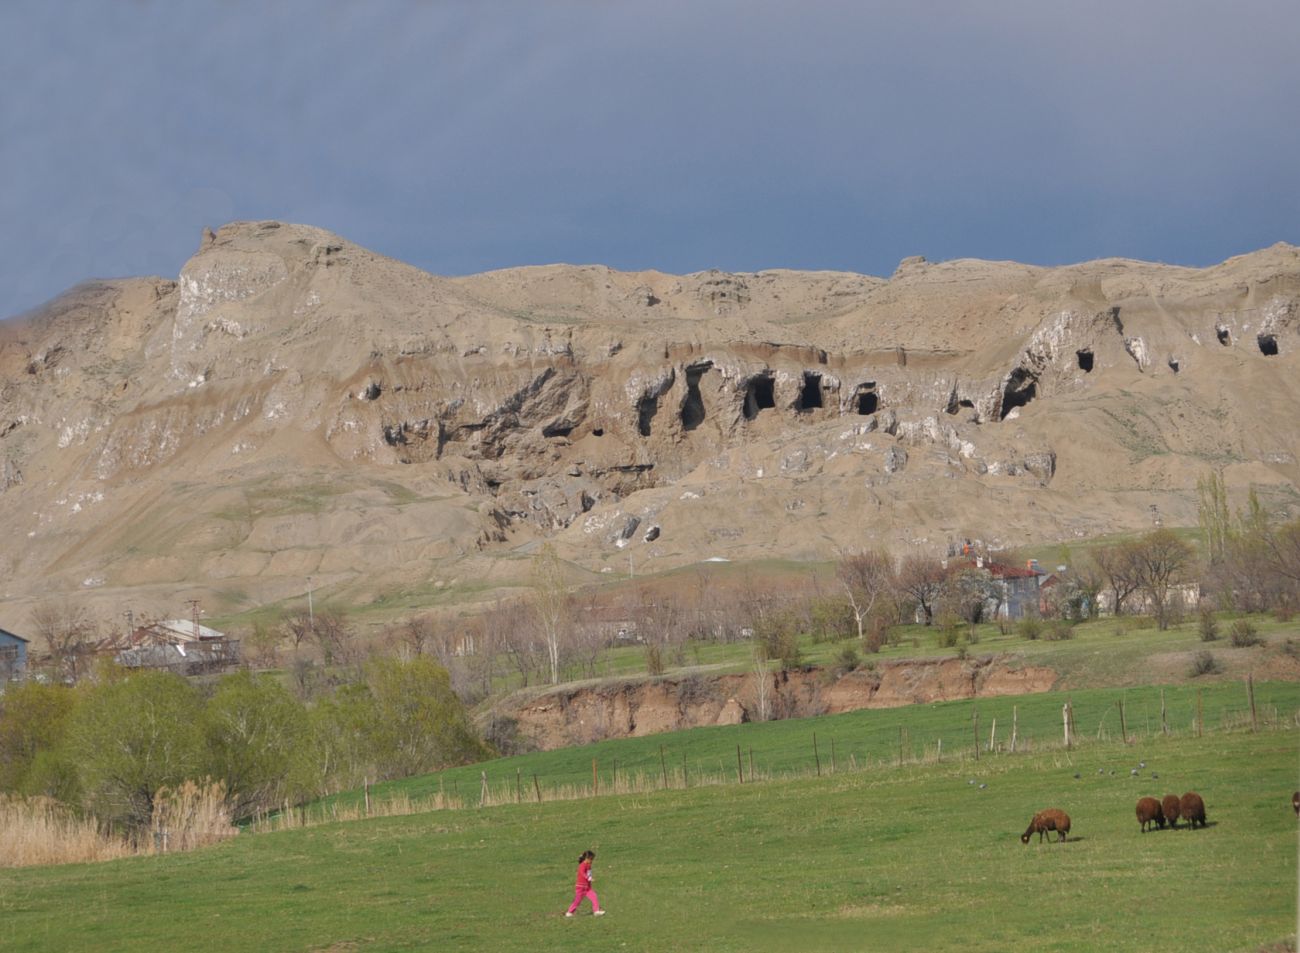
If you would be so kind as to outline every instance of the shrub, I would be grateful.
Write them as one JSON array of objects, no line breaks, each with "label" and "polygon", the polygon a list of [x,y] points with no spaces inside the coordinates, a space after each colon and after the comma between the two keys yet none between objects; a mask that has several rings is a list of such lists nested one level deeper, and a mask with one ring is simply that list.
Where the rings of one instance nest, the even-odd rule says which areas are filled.
[{"label": "shrub", "polygon": [[1261,640],[1258,635],[1254,626],[1246,619],[1237,619],[1230,628],[1230,642],[1235,647],[1247,647],[1260,644]]},{"label": "shrub", "polygon": [[664,675],[665,668],[662,651],[660,647],[652,644],[647,646],[645,654],[647,673],[652,676]]},{"label": "shrub", "polygon": [[966,638],[966,644],[978,644],[981,639],[977,626],[971,625],[967,627]]},{"label": "shrub", "polygon": [[1210,651],[1200,651],[1194,656],[1192,668],[1189,674],[1193,677],[1216,674],[1222,671],[1222,667]]},{"label": "shrub", "polygon": [[1047,640],[1056,641],[1072,640],[1073,636],[1073,625],[1068,621],[1064,619],[1054,619],[1048,624],[1045,636]]},{"label": "shrub", "polygon": [[939,647],[947,648],[956,647],[961,620],[952,615],[945,615],[939,621],[936,632],[936,639]]},{"label": "shrub", "polygon": [[1300,659],[1300,643],[1291,638],[1287,638],[1281,647],[1281,652],[1286,655],[1296,659]]},{"label": "shrub", "polygon": [[851,645],[846,645],[839,654],[836,667],[839,672],[843,674],[855,670],[859,665],[861,660],[855,648]]},{"label": "shrub", "polygon": [[1219,633],[1217,620],[1214,611],[1208,607],[1204,607],[1200,610],[1199,617],[1198,630],[1202,641],[1208,642],[1217,640]]},{"label": "shrub", "polygon": [[1042,624],[1039,619],[1031,617],[1025,617],[1018,622],[1016,628],[1019,635],[1023,638],[1029,640],[1037,640],[1042,633]]}]

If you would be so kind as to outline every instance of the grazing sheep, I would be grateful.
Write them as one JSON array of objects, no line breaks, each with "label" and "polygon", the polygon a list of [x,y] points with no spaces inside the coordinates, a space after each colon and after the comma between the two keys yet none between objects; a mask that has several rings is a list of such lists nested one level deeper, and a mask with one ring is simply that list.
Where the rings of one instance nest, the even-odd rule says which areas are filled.
[{"label": "grazing sheep", "polygon": [[1136,807],[1136,815],[1144,834],[1147,830],[1149,825],[1163,827],[1164,819],[1161,803],[1153,797],[1144,797],[1138,800]]},{"label": "grazing sheep", "polygon": [[1205,805],[1201,796],[1194,792],[1187,792],[1182,797],[1180,803],[1181,816],[1185,819],[1191,828],[1195,829],[1198,823],[1202,827],[1206,826],[1206,818]]},{"label": "grazing sheep", "polygon": [[1296,791],[1293,795],[1292,802],[1293,807],[1298,817],[1300,817],[1300,791]]},{"label": "grazing sheep", "polygon": [[1171,828],[1177,828],[1177,822],[1181,814],[1180,801],[1179,797],[1173,793],[1164,797],[1161,805],[1164,819],[1169,824]]},{"label": "grazing sheep", "polygon": [[1050,808],[1038,812],[1033,817],[1028,828],[1021,836],[1022,843],[1027,844],[1033,833],[1038,832],[1041,844],[1045,832],[1055,831],[1059,833],[1059,842],[1064,842],[1071,826],[1069,815],[1058,809]]}]

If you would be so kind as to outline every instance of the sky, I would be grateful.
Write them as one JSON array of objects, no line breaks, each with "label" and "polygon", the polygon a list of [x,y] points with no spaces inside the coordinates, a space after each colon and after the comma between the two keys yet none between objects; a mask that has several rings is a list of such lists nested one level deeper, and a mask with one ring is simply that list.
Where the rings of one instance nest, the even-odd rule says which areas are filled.
[{"label": "sky", "polygon": [[1300,244],[1300,7],[1294,0],[1025,0],[857,2],[513,0],[258,0],[8,0],[0,6],[0,317],[22,313],[89,277],[175,275],[198,247],[202,228],[236,220],[278,219],[320,226],[381,253],[443,275],[555,261],[682,273],[704,270],[833,269],[888,276],[902,257],[1011,259],[1047,265],[1118,256],[1201,266],[1281,241]]}]

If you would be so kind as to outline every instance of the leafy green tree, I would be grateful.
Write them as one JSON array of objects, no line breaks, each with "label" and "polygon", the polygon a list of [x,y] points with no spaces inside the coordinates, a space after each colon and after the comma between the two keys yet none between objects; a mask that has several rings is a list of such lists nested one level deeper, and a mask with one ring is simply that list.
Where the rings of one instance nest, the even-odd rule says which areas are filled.
[{"label": "leafy green tree", "polygon": [[418,658],[405,662],[393,659],[376,660],[369,669],[367,683],[373,700],[374,714],[368,733],[377,773],[384,778],[404,777],[485,757],[488,752],[473,730],[462,704],[451,688],[449,674],[445,668],[428,658]]},{"label": "leafy green tree", "polygon": [[222,679],[203,711],[202,723],[208,751],[211,777],[224,781],[232,815],[237,819],[270,809],[296,797],[293,769],[298,749],[306,739],[307,717],[305,708],[274,678],[242,672]]},{"label": "leafy green tree", "polygon": [[147,826],[158,790],[201,776],[206,760],[200,721],[204,710],[197,692],[178,675],[161,672],[142,672],[120,681],[94,686],[72,713],[67,728],[67,744],[76,764],[87,805],[102,818],[137,828]]},{"label": "leafy green tree", "polygon": [[8,688],[0,700],[0,791],[26,791],[26,781],[34,763],[42,752],[52,751],[62,742],[69,716],[75,705],[76,693],[68,687],[28,681]]}]

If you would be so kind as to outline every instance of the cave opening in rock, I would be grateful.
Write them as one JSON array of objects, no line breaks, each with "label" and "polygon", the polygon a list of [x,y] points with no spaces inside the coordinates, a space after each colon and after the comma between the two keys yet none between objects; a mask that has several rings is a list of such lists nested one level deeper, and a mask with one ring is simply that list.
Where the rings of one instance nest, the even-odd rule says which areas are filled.
[{"label": "cave opening in rock", "polygon": [[767,373],[750,378],[746,385],[743,408],[743,415],[746,420],[754,420],[762,409],[771,409],[775,407],[774,379]]},{"label": "cave opening in rock", "polygon": [[687,387],[687,392],[682,404],[680,415],[683,431],[692,431],[705,421],[706,415],[706,410],[700,390],[699,383],[703,375],[713,366],[711,362],[704,362],[699,364],[688,366],[685,371]]},{"label": "cave opening in rock", "polygon": [[1180,372],[1180,362],[1175,357],[1170,357],[1168,360],[1168,365],[1172,372],[1176,374]]},{"label": "cave opening in rock", "polygon": [[1260,334],[1257,338],[1258,347],[1261,353],[1266,356],[1277,356],[1279,352],[1276,336],[1271,334]]},{"label": "cave opening in rock", "polygon": [[1231,346],[1231,337],[1229,329],[1225,327],[1216,327],[1216,336],[1219,343],[1224,346]]},{"label": "cave opening in rock", "polygon": [[814,372],[804,372],[802,386],[799,399],[799,410],[803,411],[823,407],[822,384],[822,375]]},{"label": "cave opening in rock", "polygon": [[557,421],[543,427],[542,434],[546,438],[557,437],[569,437],[574,428],[572,424],[567,421]]},{"label": "cave opening in rock", "polygon": [[1086,373],[1091,373],[1094,367],[1094,355],[1090,348],[1085,348],[1076,352],[1078,368]]},{"label": "cave opening in rock", "polygon": [[1012,410],[1025,406],[1036,396],[1036,378],[1023,368],[1015,368],[1009,376],[1004,391],[999,420],[1005,419]]},{"label": "cave opening in rock", "polygon": [[371,381],[367,386],[364,392],[364,399],[368,401],[373,401],[379,398],[382,393],[382,386],[379,382]]},{"label": "cave opening in rock", "polygon": [[859,385],[855,395],[856,411],[858,415],[870,415],[876,412],[879,406],[874,382],[868,382]]},{"label": "cave opening in rock", "polygon": [[601,427],[595,427],[592,431],[593,436],[598,437],[602,437],[604,434],[604,429]]},{"label": "cave opening in rock", "polygon": [[651,435],[651,423],[658,410],[658,398],[654,396],[644,396],[637,402],[638,428],[640,435],[647,437]]}]

